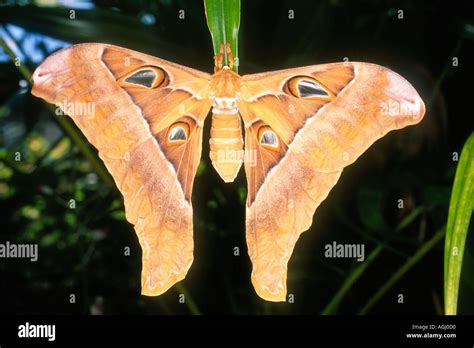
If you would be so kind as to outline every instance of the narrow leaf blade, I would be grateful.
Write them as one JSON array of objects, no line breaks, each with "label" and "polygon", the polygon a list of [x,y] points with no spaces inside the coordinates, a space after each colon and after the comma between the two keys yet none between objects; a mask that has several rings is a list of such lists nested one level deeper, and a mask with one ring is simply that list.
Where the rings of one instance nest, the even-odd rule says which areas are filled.
[{"label": "narrow leaf blade", "polygon": [[[218,56],[221,44],[225,44],[230,43],[232,53],[234,57],[234,71],[238,71],[238,33],[240,25],[240,0],[204,0],[207,21],[213,42],[214,54]],[[224,64],[228,66],[228,58],[226,53],[224,56]]]},{"label": "narrow leaf blade", "polygon": [[474,205],[474,133],[472,133],[463,148],[455,176],[449,209],[445,245],[444,275],[445,305],[445,314],[454,316],[457,312],[457,303],[465,243]]}]

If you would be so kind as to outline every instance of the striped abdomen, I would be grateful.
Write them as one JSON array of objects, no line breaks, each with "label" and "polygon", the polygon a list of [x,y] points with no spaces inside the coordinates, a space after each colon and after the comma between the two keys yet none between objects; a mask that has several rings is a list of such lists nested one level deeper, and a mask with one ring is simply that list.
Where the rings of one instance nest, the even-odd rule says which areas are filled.
[{"label": "striped abdomen", "polygon": [[236,107],[232,105],[221,107],[219,104],[213,108],[211,133],[210,140],[210,157],[214,167],[221,177],[226,182],[232,182],[237,175],[243,161],[243,143],[241,127],[241,121]]}]

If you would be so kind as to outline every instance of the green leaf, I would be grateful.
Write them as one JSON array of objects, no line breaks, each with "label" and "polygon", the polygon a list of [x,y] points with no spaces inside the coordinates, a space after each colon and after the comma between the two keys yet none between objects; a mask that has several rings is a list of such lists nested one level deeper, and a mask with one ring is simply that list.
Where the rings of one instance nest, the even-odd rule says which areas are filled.
[{"label": "green leaf", "polygon": [[472,133],[463,148],[456,172],[452,191],[448,217],[445,244],[444,273],[444,282],[445,314],[454,316],[457,312],[457,305],[460,279],[466,238],[474,204],[474,133]]},{"label": "green leaf", "polygon": [[[221,44],[225,44],[230,43],[231,49],[234,59],[234,71],[238,72],[238,34],[240,23],[240,0],[205,0],[205,9],[208,26],[212,37],[214,52],[215,56],[219,54]],[[228,65],[228,58],[225,51],[224,58],[224,65]]]},{"label": "green leaf", "polygon": [[122,210],[117,210],[110,213],[110,216],[117,220],[121,221],[125,221],[126,219],[125,212]]},{"label": "green leaf", "polygon": [[61,233],[59,230],[55,230],[52,232],[47,234],[42,237],[39,243],[41,246],[42,247],[47,247],[55,244],[61,237]]},{"label": "green leaf", "polygon": [[211,200],[207,202],[207,206],[212,209],[214,209],[218,208],[218,204],[215,200]]}]

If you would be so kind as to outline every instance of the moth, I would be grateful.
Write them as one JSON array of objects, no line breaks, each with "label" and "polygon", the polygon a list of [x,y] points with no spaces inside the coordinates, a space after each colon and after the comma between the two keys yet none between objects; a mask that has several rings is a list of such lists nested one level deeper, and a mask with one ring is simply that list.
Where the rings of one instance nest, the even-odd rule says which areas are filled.
[{"label": "moth", "polygon": [[[233,71],[233,58],[229,46],[221,46],[220,54],[214,57],[215,71],[212,75],[128,49],[105,44],[87,43],[63,49],[47,58],[34,72],[32,93],[66,111],[98,152],[124,198],[126,218],[135,228],[142,250],[142,294],[150,296],[160,295],[185,277],[193,261],[193,214],[191,201],[194,177],[200,161],[204,122],[211,109],[210,160],[224,182],[232,182],[244,163],[247,180],[246,221],[246,240],[252,264],[251,280],[258,295],[267,301],[286,301],[287,265],[299,236],[311,226],[314,212],[338,180],[344,167],[354,162],[370,145],[390,131],[420,122],[425,112],[425,106],[417,91],[403,77],[384,67],[367,63],[351,62],[316,65],[242,76]],[[223,66],[224,48],[229,56],[229,66]]]}]

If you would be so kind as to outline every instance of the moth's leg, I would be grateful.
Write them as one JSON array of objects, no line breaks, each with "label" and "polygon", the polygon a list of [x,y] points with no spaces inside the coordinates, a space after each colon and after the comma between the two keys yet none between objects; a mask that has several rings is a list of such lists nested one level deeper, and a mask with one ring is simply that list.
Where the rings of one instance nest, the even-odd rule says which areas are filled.
[{"label": "moth's leg", "polygon": [[221,44],[220,48],[219,55],[214,56],[215,65],[214,72],[216,72],[220,70],[222,70],[224,55],[224,44]]},{"label": "moth's leg", "polygon": [[218,67],[218,61],[219,57],[220,56],[216,55],[214,57],[214,73],[218,71],[219,70]]},{"label": "moth's leg", "polygon": [[226,50],[229,66],[229,67],[232,71],[234,65],[234,61],[231,49],[230,43],[227,43],[226,46]]}]

